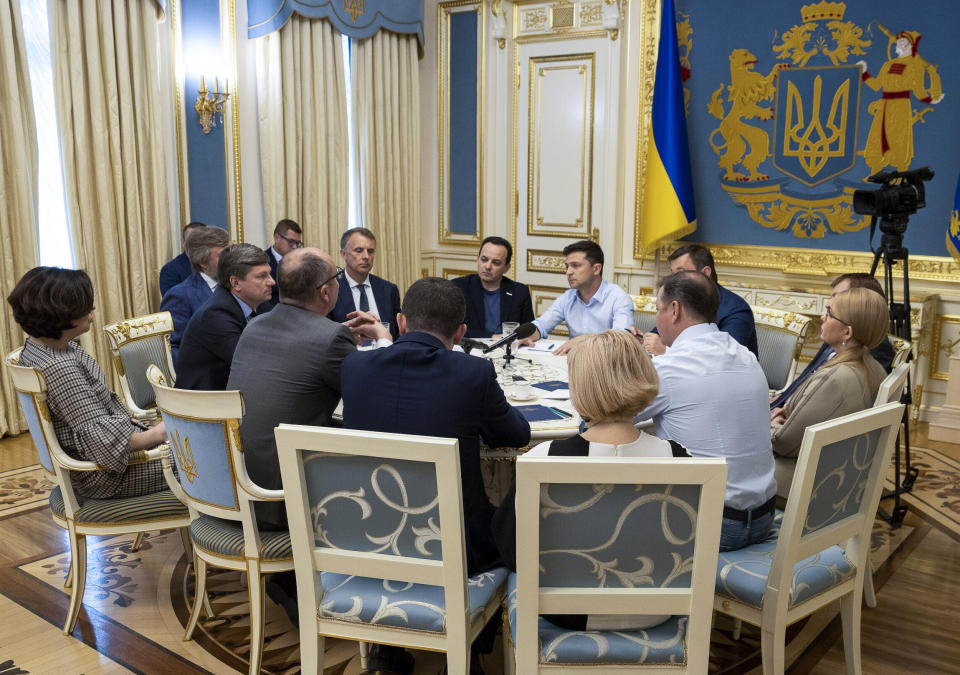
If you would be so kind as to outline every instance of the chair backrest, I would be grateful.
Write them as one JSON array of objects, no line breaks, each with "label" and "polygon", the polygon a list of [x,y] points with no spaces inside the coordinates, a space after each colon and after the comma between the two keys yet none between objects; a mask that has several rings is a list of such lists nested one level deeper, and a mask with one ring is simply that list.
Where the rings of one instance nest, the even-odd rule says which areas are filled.
[{"label": "chair backrest", "polygon": [[147,368],[152,364],[157,365],[163,373],[167,382],[172,384],[175,380],[170,341],[170,335],[173,330],[173,322],[169,312],[165,311],[120,321],[104,327],[112,355],[112,361],[121,383],[121,390],[128,407],[134,415],[148,414],[155,406],[154,392],[146,375]]},{"label": "chair backrest", "polygon": [[899,402],[903,392],[909,372],[910,367],[909,363],[903,362],[893,368],[893,369],[881,383],[875,401],[874,406],[879,406],[888,403]]},{"label": "chair backrest", "polygon": [[18,348],[6,356],[7,369],[11,376],[19,403],[27,424],[41,464],[46,471],[52,475],[55,471],[55,461],[51,454],[51,443],[57,443],[46,402],[47,385],[43,374],[34,368],[20,365],[19,358],[22,348]]},{"label": "chair backrest", "polygon": [[656,305],[656,296],[643,294],[631,296],[634,303],[634,326],[639,332],[644,333],[653,329],[655,325]]},{"label": "chair backrest", "polygon": [[844,548],[847,558],[861,576],[868,563],[869,538],[879,501],[886,469],[889,463],[904,406],[899,403],[889,403],[808,427],[805,432],[770,572],[764,603],[787,602],[795,563],[836,544]]},{"label": "chair backrest", "polygon": [[237,486],[249,481],[243,459],[239,427],[244,414],[243,395],[237,391],[212,391],[180,390],[169,387],[159,367],[151,366],[148,370],[148,379],[154,389],[158,408],[164,420],[172,455],[175,461],[181,487],[190,509],[219,518],[240,521],[249,509],[249,495]]},{"label": "chair backrest", "polygon": [[466,610],[466,568],[458,442],[452,439],[281,424],[275,431],[295,565],[309,558],[313,570],[445,587],[446,615],[463,617]]},{"label": "chair backrest", "polygon": [[713,592],[727,469],[723,459],[690,459],[523,457],[517,460],[517,539],[528,543],[517,550],[517,664],[536,663],[538,614],[658,614],[687,616],[687,644],[696,646],[688,656],[703,663],[701,668],[687,664],[692,672],[706,671]]},{"label": "chair backrest", "polygon": [[906,361],[912,350],[912,343],[898,336],[890,334],[887,338],[894,350],[894,356],[892,360],[892,367],[895,368]]},{"label": "chair backrest", "polygon": [[767,378],[769,389],[779,390],[786,386],[794,377],[798,361],[809,327],[810,319],[802,314],[777,309],[752,307],[758,339],[758,360]]}]

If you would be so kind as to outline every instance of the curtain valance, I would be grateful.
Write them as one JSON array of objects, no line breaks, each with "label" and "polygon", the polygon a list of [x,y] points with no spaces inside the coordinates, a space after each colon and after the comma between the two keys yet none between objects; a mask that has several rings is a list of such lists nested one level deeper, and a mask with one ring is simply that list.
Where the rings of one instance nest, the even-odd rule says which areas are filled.
[{"label": "curtain valance", "polygon": [[247,0],[248,16],[248,38],[261,37],[281,28],[294,13],[311,18],[326,18],[342,33],[352,38],[368,38],[383,28],[399,34],[416,34],[421,51],[423,47],[423,21],[424,13],[423,0]]}]

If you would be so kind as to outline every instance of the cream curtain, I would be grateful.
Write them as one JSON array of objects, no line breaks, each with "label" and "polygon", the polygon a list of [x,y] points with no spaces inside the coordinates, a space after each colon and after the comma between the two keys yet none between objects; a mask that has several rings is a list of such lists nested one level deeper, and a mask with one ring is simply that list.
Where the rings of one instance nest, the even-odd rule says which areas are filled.
[{"label": "cream curtain", "polygon": [[417,271],[420,253],[420,183],[419,70],[417,37],[412,35],[400,35],[382,30],[369,39],[353,42],[353,70],[354,116],[359,147],[358,156],[362,181],[363,224],[377,235],[377,274],[396,283],[403,292],[419,275]]},{"label": "cream curtain", "polygon": [[[34,114],[24,36],[21,20],[19,0],[0,0],[0,160],[3,164],[0,179],[0,236],[4,243],[0,250],[0,268],[4,300],[22,275],[37,264],[36,232],[37,224],[38,188],[37,183],[38,155]],[[17,434],[25,429],[10,378],[4,375],[0,381],[0,434]],[[13,319],[6,302],[0,316],[0,359],[23,343],[24,335]]]},{"label": "cream curtain", "polygon": [[108,323],[148,313],[159,303],[158,271],[170,252],[169,234],[171,226],[160,109],[171,103],[160,98],[158,80],[158,11],[155,3],[142,0],[54,0],[50,15],[54,77],[66,181],[67,207],[70,215],[76,264],[89,272],[95,287],[96,312],[94,326],[85,344],[106,372],[109,368],[109,353],[101,328]]},{"label": "cream curtain", "polygon": [[322,248],[336,257],[340,233],[346,228],[348,203],[348,139],[344,74],[340,35],[326,19],[309,19],[294,14],[284,27],[257,41],[257,71],[261,166],[268,242],[272,243],[272,230],[278,220],[289,217],[299,223],[304,230],[303,239],[309,245]]}]

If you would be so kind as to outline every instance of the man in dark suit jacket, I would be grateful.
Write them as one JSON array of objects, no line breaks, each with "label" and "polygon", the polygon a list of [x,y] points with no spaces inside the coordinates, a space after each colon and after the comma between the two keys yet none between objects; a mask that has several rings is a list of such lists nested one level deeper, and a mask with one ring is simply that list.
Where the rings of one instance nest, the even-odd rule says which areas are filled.
[{"label": "man in dark suit jacket", "polygon": [[271,276],[276,284],[272,289],[271,306],[276,306],[279,301],[278,267],[281,259],[290,252],[303,246],[302,229],[296,222],[290,219],[281,219],[275,227],[273,237],[274,242],[272,247],[267,250]]},{"label": "man in dark suit jacket", "polygon": [[269,300],[274,283],[269,271],[266,253],[254,245],[242,243],[228,246],[221,251],[218,267],[218,286],[211,297],[192,317],[184,333],[176,363],[176,387],[181,389],[204,390],[225,390],[228,381],[233,354],[241,334],[249,321],[256,315],[270,310]]},{"label": "man in dark suit jacket", "polygon": [[[754,317],[750,306],[737,294],[725,288],[718,283],[713,256],[709,249],[697,244],[688,244],[680,247],[671,253],[669,257],[671,274],[681,271],[699,271],[713,280],[718,289],[720,302],[717,314],[717,325],[720,331],[727,333],[738,342],[748,348],[754,355],[758,355],[758,342]],[[655,329],[644,335],[644,344],[648,352],[657,355],[665,353],[665,347]]]},{"label": "man in dark suit jacket", "polygon": [[[796,389],[833,356],[834,352],[830,345],[824,342],[814,357],[806,367],[770,404],[771,411],[777,412],[785,405]],[[884,296],[883,291],[878,281],[871,275],[867,273],[847,273],[836,278],[831,282],[832,292],[826,303],[826,308],[829,312],[832,299],[838,294],[853,288],[866,288]],[[888,339],[884,339],[879,345],[870,351],[872,356],[884,369],[888,374],[892,369],[892,362],[895,355],[894,350]]]},{"label": "man in dark suit jacket", "polygon": [[[335,303],[338,292],[335,263],[327,253],[315,248],[299,248],[286,254],[280,265],[281,302],[266,315],[250,324],[242,333],[233,356],[227,388],[240,390],[247,401],[257,403],[247,406],[241,429],[246,468],[253,481],[266,489],[282,488],[274,428],[281,423],[327,426],[340,399],[340,366],[345,356],[356,351],[356,344],[350,326],[329,320],[326,315]],[[287,523],[283,502],[264,502],[255,505],[259,525],[265,529],[286,529]],[[370,320],[369,329],[389,347],[389,333],[380,323]],[[296,344],[296,349],[277,348],[284,344]]]},{"label": "man in dark suit jacket", "polygon": [[159,285],[162,297],[169,289],[188,278],[193,270],[192,266],[186,251],[186,243],[192,229],[206,226],[202,222],[194,221],[184,226],[181,235],[181,248],[183,252],[176,256],[162,267],[159,274]]},{"label": "man in dark suit jacket", "polygon": [[213,227],[201,227],[193,230],[187,241],[187,253],[194,271],[188,278],[170,288],[163,297],[160,309],[171,313],[174,327],[171,337],[172,354],[175,363],[183,334],[191,317],[212,295],[217,284],[217,267],[220,253],[229,243],[229,236],[224,229]]},{"label": "man in dark suit jacket", "polygon": [[503,275],[509,270],[512,257],[512,247],[509,241],[495,235],[483,239],[477,261],[478,273],[457,278],[452,281],[462,290],[466,300],[466,337],[473,338],[487,337],[502,332],[502,322],[526,323],[534,320],[534,315],[529,290],[524,284],[512,280]]},{"label": "man in dark suit jacket", "polygon": [[336,305],[329,315],[330,319],[341,323],[347,319],[347,315],[354,311],[370,312],[377,316],[381,321],[390,323],[390,331],[394,339],[399,335],[396,316],[400,311],[400,295],[396,285],[375,275],[371,274],[376,250],[376,240],[374,234],[367,228],[353,228],[345,232],[341,238],[341,255],[344,261],[344,270],[339,280],[340,288]]}]

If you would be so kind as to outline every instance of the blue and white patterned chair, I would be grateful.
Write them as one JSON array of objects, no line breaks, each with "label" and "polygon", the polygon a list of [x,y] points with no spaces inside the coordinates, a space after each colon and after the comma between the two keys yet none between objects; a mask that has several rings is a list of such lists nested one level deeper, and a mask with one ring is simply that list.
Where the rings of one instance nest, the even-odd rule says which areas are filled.
[{"label": "blue and white patterned chair", "polygon": [[644,333],[653,329],[655,325],[656,307],[656,293],[649,295],[644,294],[631,296],[634,304],[634,326],[639,332]]},{"label": "blue and white patterned chair", "polygon": [[779,391],[786,387],[795,377],[803,344],[810,327],[810,318],[799,313],[764,307],[751,307],[754,317],[758,341],[758,360],[766,376],[771,391]]},{"label": "blue and white patterned chair", "polygon": [[716,579],[715,610],[761,627],[763,668],[765,674],[785,672],[785,630],[790,624],[839,599],[841,604],[845,655],[848,673],[860,674],[860,617],[864,578],[869,567],[870,539],[884,478],[903,411],[903,404],[891,403],[808,427],[805,433],[786,508],[768,540],[736,551],[720,553]]},{"label": "blue and white patterned chair", "polygon": [[239,391],[195,391],[174,389],[166,385],[162,372],[154,365],[146,372],[155,392],[158,408],[163,417],[180,481],[169,470],[164,473],[172,489],[189,507],[191,521],[189,531],[193,545],[196,588],[194,604],[183,639],[191,638],[206,597],[206,565],[247,572],[250,609],[250,642],[249,673],[259,673],[263,647],[264,595],[262,575],[294,569],[289,533],[276,531],[260,531],[257,526],[253,504],[259,501],[283,501],[283,491],[262,489],[249,478],[244,461],[239,428],[244,414],[243,396]]},{"label": "blue and white patterned chair", "polygon": [[[724,461],[716,459],[691,459],[524,457],[517,460],[517,574],[509,576],[508,617],[515,658],[506,649],[506,671],[528,674],[569,670],[578,673],[621,669],[633,672],[707,672],[712,611],[712,585],[716,564],[727,468]],[[665,623],[643,630],[568,630],[557,627],[541,616],[548,615],[664,615]]]},{"label": "blue and white patterned chair", "polygon": [[[73,632],[82,603],[86,577],[86,535],[105,536],[178,528],[188,555],[190,548],[187,530],[190,520],[186,506],[169,490],[139,497],[97,499],[80,497],[75,494],[70,475],[71,471],[99,471],[100,467],[92,462],[75,459],[66,454],[56,436],[47,404],[47,385],[43,374],[35,368],[19,365],[20,348],[7,355],[6,362],[41,465],[56,486],[48,497],[54,521],[68,531],[71,551],[71,565],[65,586],[70,587],[70,600],[63,631],[67,636]],[[130,464],[152,461],[168,462],[169,448],[162,446],[153,450],[131,453]]]},{"label": "blue and white patterned chair", "polygon": [[301,665],[303,673],[323,672],[324,636],[446,652],[448,673],[459,675],[469,673],[470,645],[502,603],[507,570],[501,567],[467,579],[458,444],[456,439],[448,439],[280,424],[276,434],[298,585]]},{"label": "blue and white patterned chair", "polygon": [[165,311],[117,322],[104,327],[111,353],[113,366],[120,379],[120,389],[126,406],[134,417],[144,420],[156,420],[157,414],[154,393],[145,372],[152,363],[160,368],[167,382],[173,384],[175,377],[170,340],[173,324],[170,313]]}]

